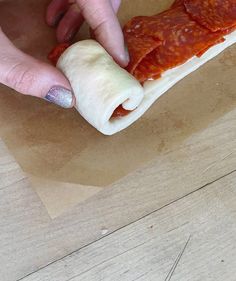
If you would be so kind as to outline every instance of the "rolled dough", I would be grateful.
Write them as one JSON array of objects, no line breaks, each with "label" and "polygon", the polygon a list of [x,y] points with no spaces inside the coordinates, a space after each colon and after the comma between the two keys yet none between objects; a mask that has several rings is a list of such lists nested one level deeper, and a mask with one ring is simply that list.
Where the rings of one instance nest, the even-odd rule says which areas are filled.
[{"label": "rolled dough", "polygon": [[[59,60],[57,66],[66,76],[70,82],[76,98],[76,108],[85,119],[100,132],[106,135],[112,135],[128,127],[143,115],[156,100],[179,81],[192,72],[216,56],[230,46],[236,43],[236,30],[234,32],[226,36],[224,42],[212,47],[203,55],[200,58],[194,57],[182,65],[165,72],[160,79],[152,81],[146,81],[143,88],[138,81],[125,70],[120,67],[103,48],[100,44],[93,40],[84,40],[73,45],[65,51]],[[112,114],[121,103],[126,110],[134,110],[126,116],[117,118],[111,118]]]}]

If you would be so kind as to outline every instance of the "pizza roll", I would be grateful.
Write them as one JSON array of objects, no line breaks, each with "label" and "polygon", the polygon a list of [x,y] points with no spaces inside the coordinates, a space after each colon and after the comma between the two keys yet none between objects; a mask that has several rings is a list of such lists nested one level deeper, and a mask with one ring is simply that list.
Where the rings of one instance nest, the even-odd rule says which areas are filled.
[{"label": "pizza roll", "polygon": [[[176,67],[165,72],[160,79],[150,81],[146,81],[143,86],[132,76],[126,71],[116,64],[104,49],[96,42],[92,40],[87,40],[79,42],[73,45],[64,52],[60,58],[57,65],[67,77],[70,82],[76,98],[76,108],[81,115],[93,126],[99,131],[106,135],[112,135],[128,127],[143,115],[154,102],[162,95],[185,76],[199,68],[202,65],[236,42],[236,31],[226,37],[225,41],[211,48],[199,58],[195,56],[184,64]],[[112,117],[113,113],[120,105],[129,112],[127,115],[119,117]]]},{"label": "pizza roll", "polygon": [[162,95],[185,76],[197,69],[202,65],[236,42],[236,0],[211,0],[176,0],[169,9],[157,15],[147,17],[141,16],[132,19],[124,26],[124,33],[130,54],[130,62],[126,70],[122,69],[99,44],[93,40],[87,40],[76,43],[67,49],[59,59],[57,65],[69,80],[76,96],[76,108],[88,122],[103,134],[112,135],[128,127],[144,114],[149,107]]}]

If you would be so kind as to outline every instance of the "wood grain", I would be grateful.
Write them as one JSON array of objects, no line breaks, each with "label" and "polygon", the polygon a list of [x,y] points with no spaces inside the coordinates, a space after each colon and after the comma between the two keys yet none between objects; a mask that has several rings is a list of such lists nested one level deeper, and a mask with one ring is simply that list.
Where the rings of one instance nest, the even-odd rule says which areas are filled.
[{"label": "wood grain", "polygon": [[[142,150],[142,157],[155,160],[54,220],[51,220],[30,183],[4,145],[0,141],[0,281],[15,281],[25,277],[26,281],[111,280],[184,280],[235,280],[235,178],[236,160],[236,131],[235,86],[234,82],[235,70],[235,53],[233,48],[188,78],[171,92],[168,98],[160,100],[149,112],[149,117],[156,110],[155,116],[145,121],[137,123],[134,131],[129,131],[121,137],[117,136],[115,151],[120,151],[121,144],[126,145],[121,156],[127,158],[127,150],[132,157],[132,147],[149,143],[152,137],[152,145]],[[36,167],[40,163],[45,165],[34,146],[45,149],[44,155],[60,153],[44,170],[45,174],[53,162],[64,165],[65,148],[69,147],[69,157],[78,152],[78,138],[82,144],[81,151],[90,139],[93,145],[93,131],[76,113],[65,113],[49,104],[28,98],[14,97],[12,91],[4,89],[1,92],[1,136],[5,135],[11,148],[27,167]],[[41,1],[39,7],[36,1],[25,1],[23,7],[20,1],[15,1],[8,14],[1,5],[1,21],[10,37],[22,49],[43,59],[54,37],[54,30],[46,28],[42,33],[43,25],[37,15],[42,18],[44,11]],[[122,13],[121,18],[123,22],[134,15],[146,13],[151,15],[171,2],[149,0],[144,10],[143,0],[136,0],[135,7],[131,7],[133,1],[123,1],[123,10],[127,18]],[[122,175],[128,171],[132,171],[136,163],[141,158],[139,154],[128,161],[129,165],[118,165]],[[173,150],[165,154],[156,153],[157,149],[162,150],[163,145]],[[114,140],[105,140],[100,136],[100,148],[105,142],[108,147]],[[94,144],[94,151],[89,147],[85,152],[91,151],[91,160],[98,146]],[[30,161],[24,157],[29,150],[34,154]],[[97,161],[100,165],[107,157],[102,155]],[[142,128],[147,128],[148,134],[142,134]],[[21,36],[23,29],[28,36]],[[31,13],[31,5],[37,8]],[[110,165],[108,173],[113,174]],[[132,140],[127,147],[127,139]],[[50,146],[42,145],[52,142]],[[20,143],[20,154],[17,149]],[[23,14],[28,15],[22,20]],[[32,28],[38,31],[32,33]],[[30,24],[32,18],[36,19]]]},{"label": "wood grain", "polygon": [[[31,254],[31,248],[32,242],[31,237],[36,234],[41,227],[49,222],[49,217],[46,211],[38,197],[30,186],[27,179],[17,163],[15,162],[14,158],[10,156],[9,152],[0,139],[0,231],[0,280],[15,280],[15,277],[24,273],[30,263]],[[34,264],[35,269],[38,269],[37,264]]]},{"label": "wood grain", "polygon": [[0,138],[0,189],[3,189],[10,185],[15,183],[24,179],[25,176],[24,175],[19,167],[19,166],[15,161],[13,157],[11,156],[10,155]]},{"label": "wood grain", "polygon": [[116,280],[128,281],[135,280],[152,281],[172,280],[170,281],[225,280],[234,281],[236,274],[236,187],[236,171],[230,175],[186,197],[176,201],[170,205],[110,235],[35,273],[22,281],[37,281],[41,280],[48,281],[105,281]]},{"label": "wood grain", "polygon": [[[235,170],[236,156],[236,133],[235,129],[236,109],[212,123],[210,127],[194,135],[183,143],[178,149],[161,156],[156,160],[145,167],[130,175],[54,220],[49,218],[44,207],[16,164],[7,164],[8,160],[12,161],[8,154],[6,149],[1,146],[0,160],[4,176],[0,178],[0,187],[7,187],[0,190],[0,222],[1,226],[0,239],[0,264],[6,265],[0,269],[1,277],[5,281],[12,281],[23,277],[87,245],[96,241],[113,232],[169,205],[179,199],[201,188]],[[188,237],[189,233],[181,236],[179,241],[174,243],[179,247],[174,249],[172,262],[177,256],[176,250],[181,250]],[[160,251],[165,250],[157,248],[157,253],[154,259],[158,259]],[[85,269],[89,260],[84,259]],[[178,219],[169,217],[172,221]],[[90,256],[92,260],[93,251]],[[116,244],[116,249],[120,246]]]}]

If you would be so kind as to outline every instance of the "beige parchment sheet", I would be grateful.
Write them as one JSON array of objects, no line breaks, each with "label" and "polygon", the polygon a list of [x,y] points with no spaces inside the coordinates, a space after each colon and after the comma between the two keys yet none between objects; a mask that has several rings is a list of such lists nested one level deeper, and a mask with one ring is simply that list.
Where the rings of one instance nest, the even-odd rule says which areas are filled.
[{"label": "beige parchment sheet", "polygon": [[[56,217],[63,212],[93,195],[137,169],[166,152],[177,148],[190,136],[206,127],[213,121],[236,106],[235,91],[235,80],[236,48],[232,47],[221,55],[182,81],[163,96],[156,103],[140,120],[126,130],[114,136],[108,137],[102,135],[93,128],[74,110],[64,110],[42,100],[17,94],[4,86],[0,86],[0,136],[6,144],[22,168],[29,176],[35,189],[52,217]],[[49,1],[21,0],[14,1],[4,1],[0,3],[0,23],[3,29],[16,45],[26,52],[46,61],[46,55],[55,44],[55,34],[53,29],[47,27],[44,21],[44,10]],[[119,16],[122,24],[134,15],[150,15],[161,11],[169,6],[172,1],[168,0],[123,0]],[[87,37],[86,27],[78,35],[79,40]]]}]

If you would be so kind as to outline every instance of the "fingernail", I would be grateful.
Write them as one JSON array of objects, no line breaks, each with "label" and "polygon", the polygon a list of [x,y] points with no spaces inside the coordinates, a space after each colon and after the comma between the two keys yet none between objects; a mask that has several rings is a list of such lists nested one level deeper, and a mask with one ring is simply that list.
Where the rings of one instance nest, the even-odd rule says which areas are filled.
[{"label": "fingernail", "polygon": [[53,23],[52,24],[53,27],[57,26],[58,22],[60,21],[64,14],[64,12],[59,12],[61,13],[58,13],[54,19]]},{"label": "fingernail", "polygon": [[124,47],[125,51],[125,54],[123,55],[121,55],[121,59],[127,66],[128,62],[129,64],[130,58],[127,45],[125,43],[125,49]]},{"label": "fingernail", "polygon": [[64,108],[71,108],[73,101],[73,95],[71,91],[63,87],[59,86],[53,86],[49,91],[45,97],[46,100],[48,101]]},{"label": "fingernail", "polygon": [[125,44],[125,53],[127,61],[129,62],[130,58],[127,44]]},{"label": "fingernail", "polygon": [[73,29],[69,31],[65,36],[66,37],[64,37],[66,42],[71,41],[75,36],[77,32],[77,29]]}]

